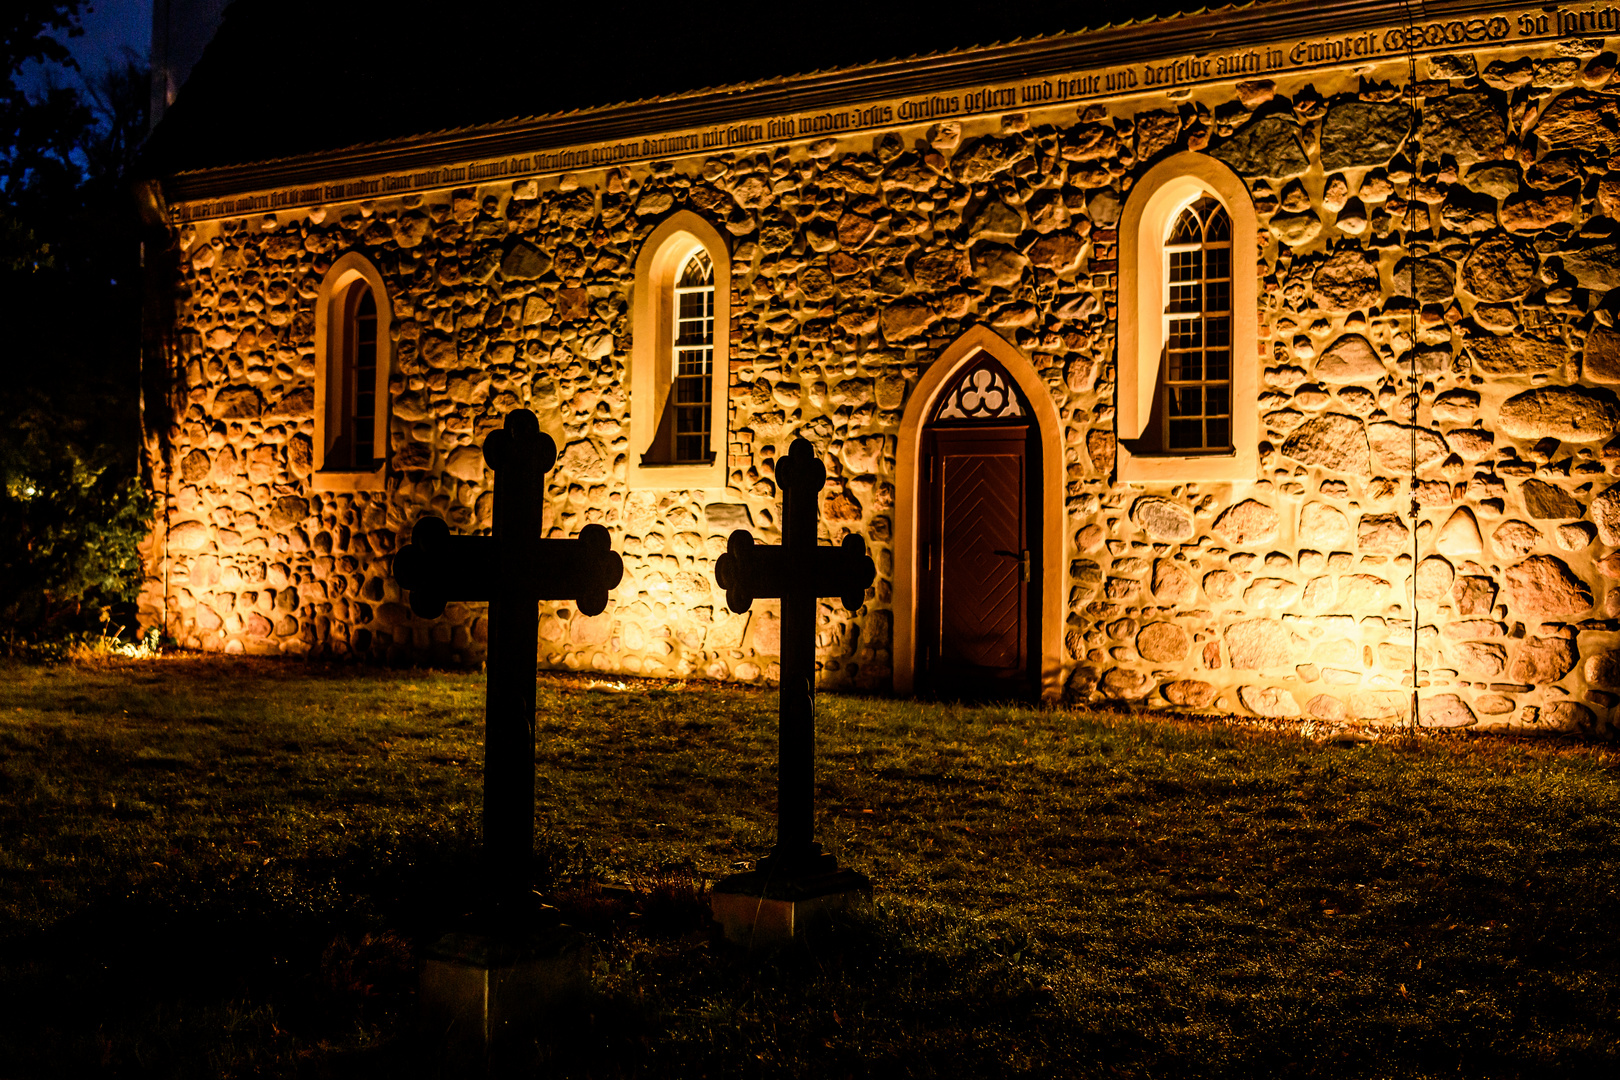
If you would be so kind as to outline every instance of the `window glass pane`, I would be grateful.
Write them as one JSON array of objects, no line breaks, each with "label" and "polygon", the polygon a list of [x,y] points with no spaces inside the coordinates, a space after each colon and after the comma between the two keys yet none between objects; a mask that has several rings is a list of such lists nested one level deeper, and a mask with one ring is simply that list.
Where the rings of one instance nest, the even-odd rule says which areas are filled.
[{"label": "window glass pane", "polygon": [[1210,312],[1224,312],[1230,310],[1230,283],[1226,281],[1210,281],[1205,284],[1205,299],[1204,310]]},{"label": "window glass pane", "polygon": [[1204,254],[1205,276],[1209,278],[1229,278],[1231,267],[1231,253],[1228,247],[1212,247],[1206,249]]},{"label": "window glass pane", "polygon": [[1199,276],[1201,259],[1198,250],[1169,251],[1169,273],[1171,282],[1183,282],[1196,280]]},{"label": "window glass pane", "polygon": [[1214,212],[1210,216],[1204,233],[1208,241],[1226,241],[1230,239],[1231,233],[1230,219],[1222,206],[1216,202]]},{"label": "window glass pane", "polygon": [[1200,286],[1196,283],[1187,285],[1171,285],[1170,290],[1171,294],[1169,309],[1170,313],[1197,312],[1202,311],[1202,301]]},{"label": "window glass pane", "polygon": [[1204,378],[1211,381],[1220,381],[1224,383],[1230,379],[1229,352],[1212,350],[1205,354]]},{"label": "window glass pane", "polygon": [[702,319],[706,314],[706,301],[710,294],[708,290],[684,292],[679,294],[679,318],[683,320]]},{"label": "window glass pane", "polygon": [[1212,349],[1230,347],[1230,321],[1227,316],[1206,318],[1203,322],[1206,345]]},{"label": "window glass pane", "polygon": [[1211,419],[1206,422],[1206,429],[1207,447],[1211,449],[1225,449],[1231,447],[1230,426],[1229,420],[1223,419]]},{"label": "window glass pane", "polygon": [[1178,420],[1169,421],[1169,445],[1171,449],[1202,449],[1201,421],[1197,420]]},{"label": "window glass pane", "polygon": [[1169,353],[1169,381],[1174,382],[1195,381],[1202,378],[1202,357],[1196,353]]},{"label": "window glass pane", "polygon": [[1229,416],[1229,385],[1210,385],[1205,391],[1205,414],[1211,416]]},{"label": "window glass pane", "polygon": [[677,376],[708,375],[712,370],[712,352],[707,349],[683,349],[678,354]]}]

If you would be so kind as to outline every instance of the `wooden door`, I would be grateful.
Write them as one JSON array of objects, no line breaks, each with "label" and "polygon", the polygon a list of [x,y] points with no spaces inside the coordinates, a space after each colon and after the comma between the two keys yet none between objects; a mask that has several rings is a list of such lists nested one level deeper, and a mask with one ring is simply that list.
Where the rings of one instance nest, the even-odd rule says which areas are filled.
[{"label": "wooden door", "polygon": [[926,693],[950,698],[1029,697],[1035,686],[1031,661],[1035,631],[1031,598],[1039,595],[1035,576],[1040,557],[1032,548],[1037,531],[1032,520],[1030,430],[1027,425],[936,427],[927,432],[923,543],[923,608],[919,622],[921,654],[918,658]]}]

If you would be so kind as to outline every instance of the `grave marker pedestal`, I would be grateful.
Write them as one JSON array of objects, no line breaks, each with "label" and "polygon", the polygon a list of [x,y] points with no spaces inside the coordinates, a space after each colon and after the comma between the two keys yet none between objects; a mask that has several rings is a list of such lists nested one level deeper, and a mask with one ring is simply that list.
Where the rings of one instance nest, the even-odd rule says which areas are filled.
[{"label": "grave marker pedestal", "polygon": [[862,537],[850,535],[837,548],[818,544],[818,494],[826,482],[826,471],[809,441],[799,438],[776,466],[776,480],[783,493],[781,546],[758,545],[747,530],[734,530],[716,567],[716,577],[733,612],[745,612],[756,598],[781,599],[781,670],[779,694],[779,773],[777,842],[770,854],[760,859],[755,870],[723,878],[711,892],[712,911],[729,940],[754,947],[773,946],[790,940],[815,920],[870,895],[870,882],[864,875],[844,868],[814,840],[814,708],[816,613],[820,597],[838,596],[848,611],[859,609],[876,572]]},{"label": "grave marker pedestal", "polygon": [[534,758],[538,607],[541,600],[570,600],[586,616],[600,613],[623,574],[622,559],[611,550],[609,533],[599,525],[587,525],[576,540],[541,538],[546,473],[556,461],[556,448],[531,411],[514,410],[484,444],[485,461],[495,473],[492,535],[452,536],[443,520],[424,517],[413,529],[412,542],[397,553],[392,570],[418,617],[437,618],[449,600],[489,602],[489,644],[487,658],[482,870],[472,925],[446,936],[427,952],[420,994],[422,1019],[442,1072],[459,1074],[483,1072],[505,1044],[524,1043],[545,1027],[545,1015],[588,985],[588,957],[580,937],[546,919],[531,889],[535,790]]}]

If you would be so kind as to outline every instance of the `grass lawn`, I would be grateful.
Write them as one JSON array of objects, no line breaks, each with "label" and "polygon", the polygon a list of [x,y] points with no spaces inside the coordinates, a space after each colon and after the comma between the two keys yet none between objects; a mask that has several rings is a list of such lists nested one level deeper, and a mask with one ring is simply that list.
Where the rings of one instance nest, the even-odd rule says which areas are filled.
[{"label": "grass lawn", "polygon": [[[1620,1074],[1620,797],[1612,748],[1439,735],[1344,748],[1233,726],[1000,707],[958,707],[826,695],[819,703],[818,838],[876,884],[876,905],[805,948],[752,956],[717,942],[706,927],[704,886],[769,846],[774,828],[775,694],[756,689],[542,679],[538,747],[541,888],[595,946],[594,996],[541,1064],[557,1076],[1591,1076]],[[0,1076],[412,1076],[415,955],[458,915],[473,867],[481,780],[481,676],[180,658],[109,666],[0,667]]]}]

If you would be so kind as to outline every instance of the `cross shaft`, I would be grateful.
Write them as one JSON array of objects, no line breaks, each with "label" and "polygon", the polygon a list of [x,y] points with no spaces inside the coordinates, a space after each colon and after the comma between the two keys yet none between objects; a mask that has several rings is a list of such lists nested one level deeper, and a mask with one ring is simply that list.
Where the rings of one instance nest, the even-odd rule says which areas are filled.
[{"label": "cross shaft", "polygon": [[596,524],[586,526],[576,540],[541,538],[545,475],[556,461],[556,446],[528,409],[510,412],[502,429],[491,434],[483,446],[485,460],[495,474],[492,532],[490,536],[453,536],[441,518],[425,517],[413,527],[412,542],[396,554],[392,573],[409,593],[413,612],[424,618],[438,618],[449,600],[489,602],[489,646],[487,656],[483,831],[486,900],[496,918],[519,918],[528,906],[534,833],[535,780],[534,757],[538,603],[542,600],[572,600],[583,615],[600,614],[623,574],[622,558],[611,550],[608,530]]},{"label": "cross shaft", "polygon": [[836,861],[813,839],[815,651],[817,601],[823,596],[839,596],[848,611],[858,610],[876,574],[862,537],[850,534],[838,548],[818,544],[818,494],[826,482],[826,470],[809,441],[798,437],[777,465],[775,478],[782,491],[782,545],[758,545],[747,530],[735,530],[716,566],[716,581],[726,592],[728,606],[734,613],[747,611],[755,599],[781,599],[781,672],[779,692],[779,774],[777,842],[770,856],[760,861],[760,868],[802,874],[835,869]]}]

